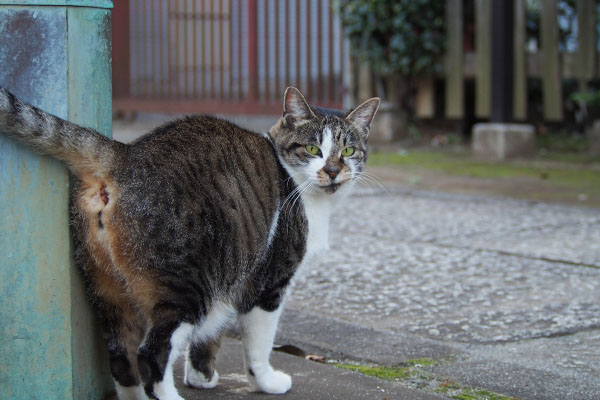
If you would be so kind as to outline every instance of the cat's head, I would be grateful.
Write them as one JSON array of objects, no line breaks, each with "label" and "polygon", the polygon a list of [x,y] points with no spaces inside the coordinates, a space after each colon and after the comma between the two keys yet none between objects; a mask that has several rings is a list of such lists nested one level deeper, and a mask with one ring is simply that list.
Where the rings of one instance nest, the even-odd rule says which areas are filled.
[{"label": "cat's head", "polygon": [[295,87],[287,87],[284,97],[284,108],[282,117],[271,129],[269,133],[281,161],[300,189],[308,193],[327,195],[345,191],[345,187],[349,189],[362,170],[367,156],[367,140],[371,122],[381,102],[378,98],[369,99],[354,109],[346,113],[339,111],[326,110],[309,106],[304,97]]}]

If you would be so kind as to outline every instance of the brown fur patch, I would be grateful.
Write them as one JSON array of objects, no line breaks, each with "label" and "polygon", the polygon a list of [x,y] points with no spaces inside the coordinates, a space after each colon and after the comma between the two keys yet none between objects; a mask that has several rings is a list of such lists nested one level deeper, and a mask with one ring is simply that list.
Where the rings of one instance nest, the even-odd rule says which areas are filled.
[{"label": "brown fur patch", "polygon": [[[86,217],[86,245],[100,268],[104,270],[104,273],[96,272],[91,274],[100,277],[98,287],[108,288],[105,293],[97,293],[101,296],[129,303],[145,316],[149,316],[150,312],[157,301],[159,291],[149,271],[136,269],[133,251],[130,245],[128,230],[123,224],[123,218],[115,214],[118,201],[118,192],[109,179],[100,179],[92,175],[84,177],[78,199],[78,206],[84,213]],[[98,223],[98,216],[101,216],[101,224]]]}]

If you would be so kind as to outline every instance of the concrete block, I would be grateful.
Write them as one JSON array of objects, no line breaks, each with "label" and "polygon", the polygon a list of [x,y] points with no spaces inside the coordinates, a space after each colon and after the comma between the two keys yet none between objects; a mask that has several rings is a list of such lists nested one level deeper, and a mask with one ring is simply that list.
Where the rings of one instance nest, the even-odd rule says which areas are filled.
[{"label": "concrete block", "polygon": [[529,157],[535,155],[535,131],[533,126],[524,124],[494,123],[480,123],[473,126],[472,145],[472,151],[475,157],[492,160],[501,160],[518,157]]},{"label": "concrete block", "polygon": [[600,120],[595,120],[593,124],[592,128],[589,132],[589,146],[591,154],[600,156]]}]

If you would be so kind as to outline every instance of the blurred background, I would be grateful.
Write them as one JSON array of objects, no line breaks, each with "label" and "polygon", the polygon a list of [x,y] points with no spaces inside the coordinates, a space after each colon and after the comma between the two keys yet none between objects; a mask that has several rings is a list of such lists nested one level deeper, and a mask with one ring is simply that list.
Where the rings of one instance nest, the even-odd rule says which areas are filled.
[{"label": "blurred background", "polygon": [[[600,7],[595,0],[273,0],[117,0],[113,15],[113,108],[115,115],[115,138],[128,141],[176,114],[205,113],[222,115],[253,130],[266,131],[280,114],[283,90],[290,85],[298,87],[311,103],[330,108],[347,109],[374,95],[384,100],[373,127],[371,139],[375,151],[369,162],[383,179],[419,187],[496,192],[496,187],[515,187],[496,194],[600,207],[600,122],[600,84],[598,68]],[[452,184],[441,182],[448,177],[466,181]]]}]

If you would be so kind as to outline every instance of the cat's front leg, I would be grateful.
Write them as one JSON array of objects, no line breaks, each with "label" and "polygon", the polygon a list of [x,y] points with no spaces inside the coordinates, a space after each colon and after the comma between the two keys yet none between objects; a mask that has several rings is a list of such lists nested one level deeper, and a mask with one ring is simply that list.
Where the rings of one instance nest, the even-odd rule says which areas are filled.
[{"label": "cat's front leg", "polygon": [[259,307],[255,307],[248,313],[240,316],[240,321],[242,329],[242,338],[244,349],[244,357],[246,373],[251,386],[256,390],[272,394],[282,394],[287,392],[291,387],[291,377],[285,373],[273,369],[269,362],[269,358],[272,348],[278,321],[282,308],[281,304],[277,309],[271,312],[263,310]]}]

